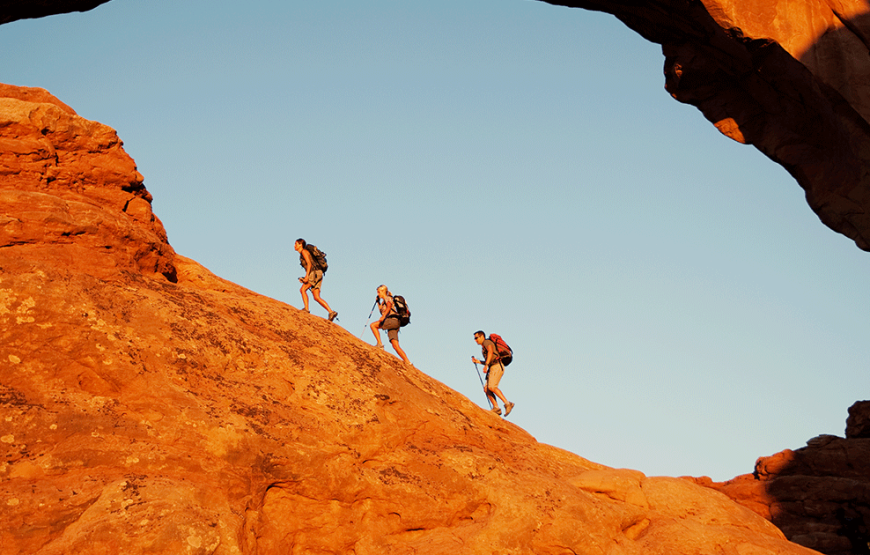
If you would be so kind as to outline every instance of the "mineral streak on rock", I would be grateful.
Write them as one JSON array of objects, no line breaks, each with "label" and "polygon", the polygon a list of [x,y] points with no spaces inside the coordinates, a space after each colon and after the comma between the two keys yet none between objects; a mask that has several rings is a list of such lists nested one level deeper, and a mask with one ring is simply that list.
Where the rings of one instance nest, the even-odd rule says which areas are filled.
[{"label": "mineral streak on rock", "polygon": [[815,553],[788,541],[774,525],[721,493],[683,479],[645,476],[642,472],[608,468],[537,441],[519,427],[496,416],[417,369],[357,339],[338,326],[223,280],[171,250],[135,167],[112,129],[83,119],[45,92],[4,86],[0,106],[0,474],[0,555],[279,554],[510,554],[659,555],[718,553],[726,555],[798,555]]}]

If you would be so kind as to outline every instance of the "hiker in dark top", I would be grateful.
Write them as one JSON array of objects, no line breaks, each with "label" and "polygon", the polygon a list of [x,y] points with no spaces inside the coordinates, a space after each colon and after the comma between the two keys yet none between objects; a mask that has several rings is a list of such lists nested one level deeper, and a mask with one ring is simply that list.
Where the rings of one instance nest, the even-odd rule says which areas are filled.
[{"label": "hiker in dark top", "polygon": [[301,238],[296,240],[294,247],[295,250],[300,253],[300,264],[305,270],[305,276],[298,278],[302,285],[300,291],[303,299],[305,312],[310,312],[307,291],[311,289],[314,300],[327,310],[328,314],[328,319],[331,323],[338,316],[337,312],[332,310],[324,299],[321,298],[320,294],[323,278],[323,271],[317,265],[307,247],[307,242]]},{"label": "hiker in dark top", "polygon": [[410,361],[402,349],[399,344],[398,336],[400,325],[400,321],[393,302],[393,297],[386,285],[380,285],[377,289],[377,300],[379,309],[381,313],[380,319],[372,323],[370,327],[377,341],[377,348],[384,349],[379,330],[383,330],[387,331],[390,342],[396,352],[405,363],[411,365]]},{"label": "hiker in dark top", "polygon": [[472,356],[472,361],[476,364],[484,364],[484,372],[487,376],[486,383],[484,391],[494,408],[490,409],[498,415],[503,414],[498,404],[497,398],[502,400],[505,408],[505,416],[509,415],[516,404],[509,402],[498,387],[500,381],[504,373],[504,366],[501,361],[493,341],[486,338],[484,331],[477,331],[474,335],[475,342],[482,346],[483,361]]}]

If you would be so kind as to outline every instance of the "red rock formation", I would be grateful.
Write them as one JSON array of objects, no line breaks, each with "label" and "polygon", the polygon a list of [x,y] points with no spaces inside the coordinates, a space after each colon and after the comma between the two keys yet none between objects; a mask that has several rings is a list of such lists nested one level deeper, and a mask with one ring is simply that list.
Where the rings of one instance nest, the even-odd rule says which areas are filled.
[{"label": "red rock formation", "polygon": [[870,251],[870,92],[867,78],[870,74],[868,4],[854,0],[830,0],[826,2],[796,2],[788,0],[704,0],[695,3],[682,0],[646,0],[642,2],[623,2],[612,0],[545,0],[550,3],[611,13],[648,40],[661,44],[665,60],[666,89],[677,100],[696,106],[721,132],[735,140],[752,145],[790,172],[804,189],[808,203],[826,225],[854,240],[860,248]]},{"label": "red rock formation", "polygon": [[726,555],[799,555],[813,552],[788,541],[772,524],[722,494],[681,479],[647,477],[639,472],[607,468],[536,441],[520,428],[488,412],[422,372],[361,341],[338,326],[225,281],[170,250],[135,167],[110,129],[79,117],[43,93],[6,88],[0,104],[2,225],[0,264],[0,554],[250,554],[305,553],[366,554],[405,553],[658,555],[720,553]]},{"label": "red rock formation", "polygon": [[793,451],[789,450],[757,460],[754,474],[740,476],[728,482],[716,484],[702,478],[696,481],[723,493],[776,524],[790,540],[830,555],[860,555],[870,553],[870,439],[867,434],[867,424],[870,420],[870,401],[862,401],[850,408],[845,439],[834,436],[820,436],[809,441],[807,446]]},{"label": "red rock formation", "polygon": [[43,90],[0,85],[0,204],[5,208],[0,217],[0,245],[16,245],[16,255],[32,260],[45,259],[77,268],[98,276],[111,275],[120,269],[148,274],[156,272],[174,280],[173,251],[167,242],[165,230],[151,210],[151,198],[133,161],[125,152],[115,131],[104,125],[81,118],[70,108]]},{"label": "red rock formation", "polygon": [[846,438],[870,438],[870,401],[859,401],[849,408],[849,415],[846,422]]}]

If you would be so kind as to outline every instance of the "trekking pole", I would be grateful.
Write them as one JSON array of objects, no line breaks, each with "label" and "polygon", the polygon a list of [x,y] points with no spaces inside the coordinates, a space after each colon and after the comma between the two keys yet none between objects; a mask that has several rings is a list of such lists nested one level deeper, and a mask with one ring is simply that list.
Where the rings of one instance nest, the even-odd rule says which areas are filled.
[{"label": "trekking pole", "polygon": [[368,323],[375,308],[378,304],[378,297],[376,297],[376,299],[364,326],[363,332],[361,334],[360,339],[362,339],[365,332],[365,329],[368,325]]},{"label": "trekking pole", "polygon": [[486,398],[487,398],[487,402],[491,409],[493,408],[492,403],[488,395],[486,395],[486,387],[483,380],[482,376],[480,373],[477,363],[474,363],[475,368],[479,377],[481,385],[483,386]]}]

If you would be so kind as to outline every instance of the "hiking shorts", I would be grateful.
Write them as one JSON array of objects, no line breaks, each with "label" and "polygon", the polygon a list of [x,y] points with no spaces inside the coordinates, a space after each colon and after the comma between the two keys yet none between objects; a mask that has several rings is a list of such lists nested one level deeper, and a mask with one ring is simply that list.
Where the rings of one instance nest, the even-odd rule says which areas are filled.
[{"label": "hiking shorts", "polygon": [[314,270],[308,274],[308,283],[311,289],[321,289],[322,282],[323,278],[323,272],[320,270]]},{"label": "hiking shorts", "polygon": [[398,318],[394,317],[388,317],[381,323],[380,329],[386,330],[388,337],[390,341],[398,341],[398,336],[400,325]]},{"label": "hiking shorts", "polygon": [[500,381],[504,373],[504,366],[499,362],[491,365],[487,374],[487,381],[486,379],[487,388],[491,390],[497,389]]}]

